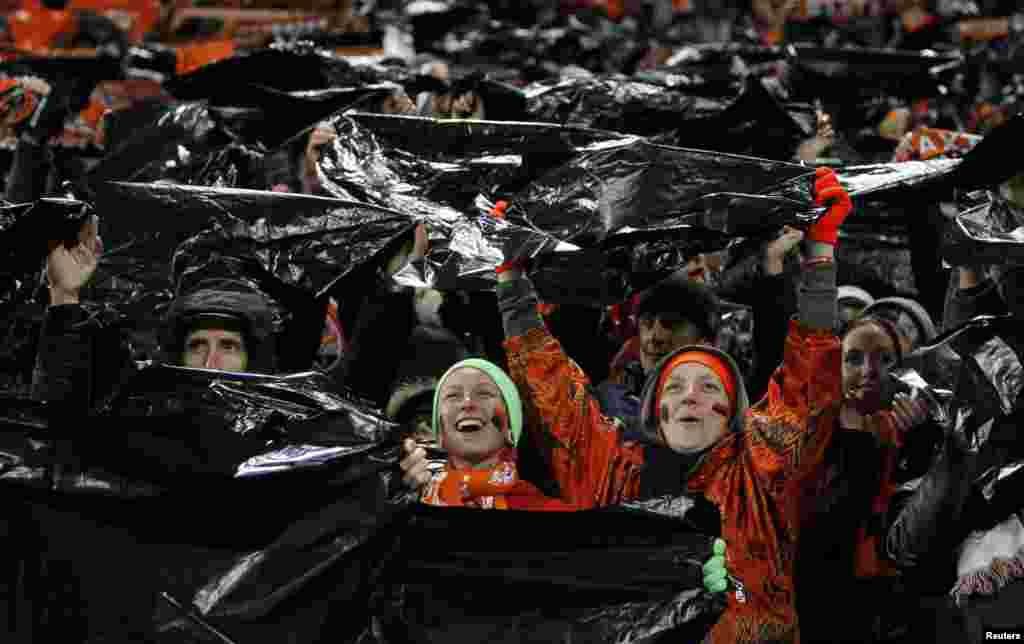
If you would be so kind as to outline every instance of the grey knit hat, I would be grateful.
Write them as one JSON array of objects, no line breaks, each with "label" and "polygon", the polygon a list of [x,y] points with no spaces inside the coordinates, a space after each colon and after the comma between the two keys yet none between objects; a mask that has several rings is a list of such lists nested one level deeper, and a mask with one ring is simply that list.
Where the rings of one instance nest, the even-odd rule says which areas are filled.
[{"label": "grey knit hat", "polygon": [[[884,317],[894,323],[904,334],[911,330],[906,328],[905,320],[911,320],[915,327],[917,344],[928,342],[936,337],[937,333],[936,325],[929,314],[921,304],[911,299],[898,297],[890,297],[877,300],[863,310],[862,316]],[[893,316],[889,311],[898,314]]]}]

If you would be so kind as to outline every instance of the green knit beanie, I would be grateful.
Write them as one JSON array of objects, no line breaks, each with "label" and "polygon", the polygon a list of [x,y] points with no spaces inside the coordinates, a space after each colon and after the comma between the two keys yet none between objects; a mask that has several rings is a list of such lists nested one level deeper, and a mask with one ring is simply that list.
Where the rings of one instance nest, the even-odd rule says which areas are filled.
[{"label": "green knit beanie", "polygon": [[509,376],[498,366],[486,360],[475,358],[469,358],[461,361],[450,367],[438,381],[434,396],[432,419],[432,428],[435,439],[439,437],[440,431],[439,405],[441,389],[446,379],[453,371],[465,367],[475,368],[489,375],[500,390],[507,409],[510,429],[513,445],[517,445],[522,432],[523,412],[521,400],[516,386]]}]

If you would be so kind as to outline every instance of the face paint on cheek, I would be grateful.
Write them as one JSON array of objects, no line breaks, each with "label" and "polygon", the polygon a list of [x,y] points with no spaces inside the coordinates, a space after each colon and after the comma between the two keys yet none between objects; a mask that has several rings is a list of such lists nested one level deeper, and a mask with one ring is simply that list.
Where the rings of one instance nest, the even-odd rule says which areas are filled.
[{"label": "face paint on cheek", "polygon": [[507,441],[511,444],[512,440],[507,415],[507,411],[502,403],[497,403],[494,412],[492,419],[492,422],[502,435],[505,436]]},{"label": "face paint on cheek", "polygon": [[729,418],[731,414],[731,409],[726,405],[722,403],[713,403],[712,408],[713,411],[727,418]]},{"label": "face paint on cheek", "polygon": [[661,406],[661,412],[660,417],[662,423],[668,423],[670,418],[670,414],[669,407],[667,403],[663,403]]}]

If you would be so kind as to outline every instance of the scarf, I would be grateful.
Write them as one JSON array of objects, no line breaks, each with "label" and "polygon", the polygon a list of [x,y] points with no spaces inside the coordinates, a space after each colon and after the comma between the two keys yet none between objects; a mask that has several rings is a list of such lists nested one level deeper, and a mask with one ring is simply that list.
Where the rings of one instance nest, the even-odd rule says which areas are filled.
[{"label": "scarf", "polygon": [[537,486],[520,478],[516,467],[517,451],[509,446],[500,452],[497,463],[488,468],[458,469],[450,463],[442,470],[436,473],[424,490],[421,500],[429,505],[463,507],[483,509],[516,509],[563,511],[574,509],[561,501],[544,495]]}]

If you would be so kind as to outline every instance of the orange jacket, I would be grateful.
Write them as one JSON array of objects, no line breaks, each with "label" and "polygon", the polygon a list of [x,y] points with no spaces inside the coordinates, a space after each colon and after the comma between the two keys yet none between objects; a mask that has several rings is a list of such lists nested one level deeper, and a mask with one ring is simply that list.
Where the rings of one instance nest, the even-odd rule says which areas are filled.
[{"label": "orange jacket", "polygon": [[[742,585],[742,590],[729,594],[727,609],[707,638],[714,644],[799,641],[793,586],[793,564],[799,525],[796,483],[819,464],[813,458],[820,452],[815,428],[835,423],[834,408],[840,394],[839,341],[830,331],[811,330],[793,321],[787,338],[784,361],[773,377],[766,397],[747,412],[741,431],[726,436],[706,454],[679,493],[701,494],[718,506],[722,517],[722,537],[728,542],[729,571]],[[524,335],[509,338],[505,343],[512,377],[526,395],[529,427],[541,427],[555,441],[536,441],[540,446],[552,445],[544,451],[567,502],[583,508],[615,504],[638,497],[644,462],[643,446],[622,441],[622,427],[602,414],[585,375],[565,354],[557,340],[537,326]]]}]

